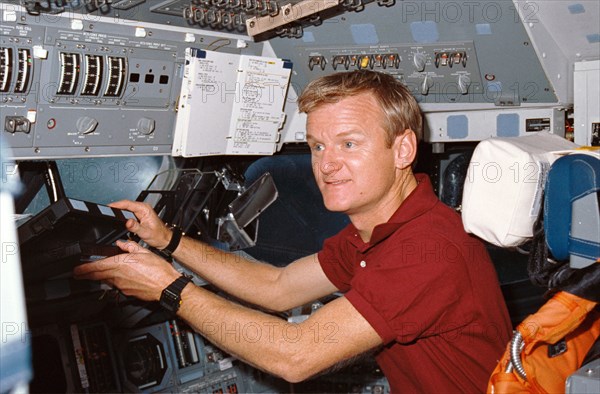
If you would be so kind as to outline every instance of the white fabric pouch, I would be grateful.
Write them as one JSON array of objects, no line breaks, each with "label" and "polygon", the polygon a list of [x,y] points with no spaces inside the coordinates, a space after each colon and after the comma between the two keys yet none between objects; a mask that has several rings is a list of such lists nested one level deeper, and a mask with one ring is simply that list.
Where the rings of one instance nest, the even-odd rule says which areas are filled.
[{"label": "white fabric pouch", "polygon": [[575,148],[578,146],[557,135],[541,132],[530,136],[500,138],[491,138],[480,142],[475,149],[469,165],[463,191],[462,206],[462,219],[465,230],[497,246],[506,247],[518,246],[533,236],[533,225],[541,208],[543,188],[548,170],[557,157],[553,152]]}]

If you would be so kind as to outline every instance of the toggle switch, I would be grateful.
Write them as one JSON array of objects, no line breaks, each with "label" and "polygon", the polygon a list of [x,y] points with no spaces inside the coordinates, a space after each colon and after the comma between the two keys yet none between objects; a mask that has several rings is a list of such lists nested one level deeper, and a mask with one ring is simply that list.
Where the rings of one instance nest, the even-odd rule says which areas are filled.
[{"label": "toggle switch", "polygon": [[350,64],[350,60],[348,56],[344,55],[339,55],[332,58],[332,66],[336,71],[338,67],[338,66],[342,67],[346,70],[348,70]]},{"label": "toggle switch", "polygon": [[421,93],[422,95],[426,95],[429,93],[429,89],[433,86],[433,81],[429,75],[425,75],[425,76],[421,84]]},{"label": "toggle switch", "polygon": [[324,70],[327,62],[324,56],[319,55],[317,56],[312,56],[309,58],[309,62],[308,64],[309,68],[311,71],[317,66],[321,68],[321,70]]},{"label": "toggle switch", "polygon": [[358,63],[358,68],[361,69],[373,68],[373,63],[371,55],[364,55],[360,57]]},{"label": "toggle switch", "polygon": [[462,74],[458,76],[458,88],[460,92],[462,95],[466,95],[470,86],[471,82],[469,76]]}]

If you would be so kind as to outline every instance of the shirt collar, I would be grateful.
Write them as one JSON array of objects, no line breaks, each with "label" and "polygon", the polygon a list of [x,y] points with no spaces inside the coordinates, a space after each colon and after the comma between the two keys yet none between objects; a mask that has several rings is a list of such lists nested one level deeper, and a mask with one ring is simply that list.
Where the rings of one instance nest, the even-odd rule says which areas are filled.
[{"label": "shirt collar", "polygon": [[418,183],[417,187],[411,193],[402,203],[399,207],[386,223],[378,224],[373,230],[370,241],[366,243],[362,241],[354,225],[350,224],[351,230],[348,239],[360,252],[364,252],[383,241],[403,225],[432,209],[435,204],[439,201],[434,192],[428,176],[424,174],[416,174],[415,177]]}]

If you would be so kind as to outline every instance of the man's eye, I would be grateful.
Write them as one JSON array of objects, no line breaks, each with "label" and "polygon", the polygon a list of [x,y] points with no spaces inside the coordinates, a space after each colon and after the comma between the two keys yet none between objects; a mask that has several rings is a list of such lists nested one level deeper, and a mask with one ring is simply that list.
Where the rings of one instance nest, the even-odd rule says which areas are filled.
[{"label": "man's eye", "polygon": [[345,142],[344,145],[346,148],[351,148],[355,147],[355,143],[350,141],[347,142]]},{"label": "man's eye", "polygon": [[317,144],[313,145],[312,149],[315,151],[322,151],[324,148],[325,147],[321,144]]}]

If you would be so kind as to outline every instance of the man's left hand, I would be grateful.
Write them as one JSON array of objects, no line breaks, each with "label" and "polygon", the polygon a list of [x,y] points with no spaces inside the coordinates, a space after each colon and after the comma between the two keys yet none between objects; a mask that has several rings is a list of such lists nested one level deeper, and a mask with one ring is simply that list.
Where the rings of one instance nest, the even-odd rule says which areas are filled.
[{"label": "man's left hand", "polygon": [[127,253],[114,256],[93,262],[80,265],[75,268],[73,272],[76,279],[100,280],[121,290],[125,295],[132,296],[145,301],[159,301],[163,289],[164,289],[181,275],[168,263],[155,254],[133,242],[123,242],[117,241],[117,246]]}]

